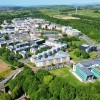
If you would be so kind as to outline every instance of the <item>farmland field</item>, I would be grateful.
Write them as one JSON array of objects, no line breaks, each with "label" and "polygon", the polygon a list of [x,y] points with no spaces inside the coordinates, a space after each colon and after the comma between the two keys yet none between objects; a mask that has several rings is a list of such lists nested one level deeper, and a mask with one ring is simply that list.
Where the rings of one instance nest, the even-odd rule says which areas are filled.
[{"label": "farmland field", "polygon": [[9,69],[8,65],[2,60],[0,58],[0,73],[8,69]]},{"label": "farmland field", "polygon": [[[100,11],[100,10],[98,10],[99,12],[97,13],[95,12],[96,10],[82,7],[81,10],[79,7],[76,14],[75,8],[71,7],[61,6],[63,7],[58,7],[54,6],[56,7],[51,7],[47,9],[48,8],[44,8],[40,9],[41,12],[48,15],[52,17],[52,16],[56,18],[63,19],[63,15],[66,19],[67,18],[69,17],[69,19],[71,15],[75,14],[87,16],[92,17],[96,17],[100,18],[100,13],[99,14]],[[73,19],[73,18],[72,17],[72,19]]]},{"label": "farmland field", "polygon": [[[78,10],[77,14],[80,15],[82,15],[92,17],[96,17],[100,18],[100,13],[96,13],[94,11],[96,10],[84,9],[82,10]],[[76,14],[75,11],[70,11],[69,10],[68,15],[71,15]]]},{"label": "farmland field", "polygon": [[72,19],[78,19],[80,18],[70,16],[62,15],[54,15],[56,16],[52,16],[55,18],[67,20]]},{"label": "farmland field", "polygon": [[4,77],[11,72],[11,70],[7,64],[1,59],[0,60],[0,76]]}]

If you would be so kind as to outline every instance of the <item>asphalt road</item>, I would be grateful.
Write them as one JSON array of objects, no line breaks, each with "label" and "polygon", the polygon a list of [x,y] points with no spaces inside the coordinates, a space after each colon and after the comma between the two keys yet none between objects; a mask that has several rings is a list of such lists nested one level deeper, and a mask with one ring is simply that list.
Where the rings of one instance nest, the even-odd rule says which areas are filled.
[{"label": "asphalt road", "polygon": [[78,38],[81,40],[85,40],[89,45],[93,45],[97,46],[97,51],[98,57],[96,58],[100,58],[100,44],[95,44],[88,36],[84,35],[83,35]]},{"label": "asphalt road", "polygon": [[85,35],[83,35],[78,38],[81,40],[83,40],[88,41],[86,42],[90,45],[95,45],[93,41],[87,36]]},{"label": "asphalt road", "polygon": [[28,64],[30,61],[29,59],[21,59],[23,60],[18,60],[21,62],[25,64],[26,66],[30,68],[35,72],[40,69],[40,68],[32,66]]}]

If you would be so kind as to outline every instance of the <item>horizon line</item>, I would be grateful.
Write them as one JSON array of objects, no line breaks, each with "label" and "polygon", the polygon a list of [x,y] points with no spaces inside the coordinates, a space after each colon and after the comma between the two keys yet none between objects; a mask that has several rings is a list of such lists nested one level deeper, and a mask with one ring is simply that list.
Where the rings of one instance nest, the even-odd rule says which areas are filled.
[{"label": "horizon line", "polygon": [[[0,7],[31,7],[36,6],[34,7],[39,6],[60,6],[60,4],[46,4],[48,5],[45,4],[43,5],[0,5]],[[97,2],[93,3],[78,3],[74,4],[76,3],[68,4],[61,4],[62,7],[63,5],[66,6],[70,6],[79,5],[80,6],[85,5],[83,6],[88,5],[99,5],[100,3],[100,2]]]}]

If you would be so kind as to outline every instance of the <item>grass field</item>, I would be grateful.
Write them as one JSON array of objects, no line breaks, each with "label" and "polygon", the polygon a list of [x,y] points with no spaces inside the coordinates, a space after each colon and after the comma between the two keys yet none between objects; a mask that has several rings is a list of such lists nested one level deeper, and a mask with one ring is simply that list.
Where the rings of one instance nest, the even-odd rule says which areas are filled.
[{"label": "grass field", "polygon": [[71,58],[73,59],[71,60],[78,61],[84,60],[84,59],[76,56],[73,51],[69,53]]},{"label": "grass field", "polygon": [[[77,14],[87,16],[92,17],[96,17],[100,18],[100,13],[94,13],[94,10],[86,9],[82,9],[84,10],[78,10]],[[70,11],[69,10],[68,15],[76,14],[75,11]]]},{"label": "grass field", "polygon": [[[52,16],[56,18],[63,19],[78,19],[76,18],[71,17],[71,15],[76,14],[76,10],[73,9],[73,10],[74,11],[70,11],[68,10],[73,8],[65,6],[63,6],[59,7],[55,6],[55,7],[44,8],[40,9],[41,12],[50,16]],[[96,11],[91,9],[87,8],[89,9],[82,8],[81,10],[79,9],[78,8],[77,14],[87,16],[93,17],[97,17],[100,18],[100,13],[97,13],[93,12]],[[66,11],[65,14],[61,14],[63,13],[62,10],[65,10]],[[100,12],[100,10],[98,11]],[[67,13],[67,14],[66,15],[66,13]]]},{"label": "grass field", "polygon": [[91,58],[96,58],[98,54],[96,53],[98,52],[91,52],[90,55]]},{"label": "grass field", "polygon": [[11,70],[8,66],[7,63],[5,63],[1,58],[0,61],[0,76],[4,77],[11,72]]},{"label": "grass field", "polygon": [[9,69],[7,70],[6,70],[2,72],[0,72],[0,77],[5,77],[13,70]]},{"label": "grass field", "polygon": [[55,69],[50,71],[50,73],[51,73],[57,76],[58,77],[63,77],[65,81],[66,79],[67,81],[67,82],[74,86],[82,85],[86,85],[85,84],[81,82],[69,71],[70,69],[66,67],[58,69]]},{"label": "grass field", "polygon": [[72,44],[77,46],[78,47],[83,44],[87,44],[88,43],[84,40],[79,40],[81,41],[72,41]]},{"label": "grass field", "polygon": [[71,19],[69,20],[74,19],[78,19],[80,18],[70,16],[64,15],[55,15],[52,17],[60,19],[68,20]]}]

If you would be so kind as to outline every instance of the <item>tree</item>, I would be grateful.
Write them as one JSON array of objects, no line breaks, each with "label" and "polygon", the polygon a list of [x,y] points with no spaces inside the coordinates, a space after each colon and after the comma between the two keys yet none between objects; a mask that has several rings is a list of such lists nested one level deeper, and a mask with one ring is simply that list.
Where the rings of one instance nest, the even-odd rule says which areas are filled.
[{"label": "tree", "polygon": [[28,90],[32,82],[34,84],[35,81],[36,83],[36,77],[35,77],[32,75],[28,75],[25,80],[23,84],[23,88],[24,92],[28,93]]},{"label": "tree", "polygon": [[52,81],[50,82],[49,86],[49,90],[52,95],[53,93],[53,97],[58,98],[60,98],[60,92],[64,85],[65,84],[66,84],[64,80],[61,78],[57,77]]},{"label": "tree", "polygon": [[81,55],[84,59],[85,57],[85,59],[90,57],[88,53],[84,51],[81,51]]},{"label": "tree", "polygon": [[17,67],[20,68],[24,66],[24,64],[20,62],[17,62]]},{"label": "tree", "polygon": [[13,66],[11,66],[9,67],[13,70],[17,69]]},{"label": "tree", "polygon": [[31,96],[32,96],[33,99],[33,93],[38,90],[39,81],[38,83],[38,81],[34,81],[34,82],[30,84],[28,91],[28,95]]},{"label": "tree", "polygon": [[22,55],[18,53],[14,56],[18,59],[21,59],[22,57]]},{"label": "tree", "polygon": [[76,49],[74,53],[77,57],[80,57],[81,55],[81,53],[79,49]]},{"label": "tree", "polygon": [[69,36],[67,34],[63,34],[63,37],[66,38]]},{"label": "tree", "polygon": [[49,84],[50,82],[51,80],[52,82],[53,76],[51,75],[47,75],[49,76],[44,76],[43,82],[46,84]]},{"label": "tree", "polygon": [[11,96],[9,94],[5,93],[0,93],[0,100],[12,100]]},{"label": "tree", "polygon": [[64,85],[64,88],[61,89],[60,96],[60,100],[74,100],[75,98],[75,88],[74,88],[69,84]]},{"label": "tree", "polygon": [[94,13],[99,13],[99,10],[95,10]]},{"label": "tree", "polygon": [[3,37],[6,39],[4,40],[9,40],[9,36],[7,35]]},{"label": "tree", "polygon": [[47,71],[42,69],[41,69],[37,71],[36,76],[39,80],[40,82],[44,82],[43,81],[44,76],[49,75],[51,74]]},{"label": "tree", "polygon": [[49,97],[48,93],[49,95],[48,86],[44,84],[43,84],[41,85],[40,85],[39,89],[32,94],[33,95],[33,99],[30,100],[47,100]]},{"label": "tree", "polygon": [[2,26],[0,24],[0,29],[2,29]]},{"label": "tree", "polygon": [[14,86],[16,87],[12,90],[11,95],[11,96],[13,100],[17,98],[18,96],[22,95],[23,91],[22,93],[22,90],[20,86]]}]

